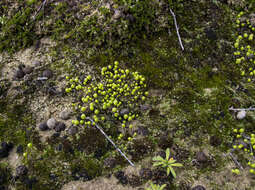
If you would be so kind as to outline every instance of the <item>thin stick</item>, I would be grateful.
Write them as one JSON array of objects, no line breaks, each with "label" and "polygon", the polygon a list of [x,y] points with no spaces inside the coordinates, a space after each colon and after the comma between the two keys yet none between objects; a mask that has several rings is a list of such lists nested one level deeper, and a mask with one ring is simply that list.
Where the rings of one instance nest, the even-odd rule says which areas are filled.
[{"label": "thin stick", "polygon": [[175,26],[178,38],[180,45],[182,49],[183,51],[184,49],[181,38],[179,33],[179,29],[177,24],[176,17],[174,13],[170,7],[170,11],[174,19]]},{"label": "thin stick", "polygon": [[125,155],[114,143],[105,133],[90,117],[85,118],[89,120],[93,123],[95,123],[95,127],[96,126],[99,131],[100,129],[100,131],[107,139],[107,141],[108,139],[111,143],[120,153],[130,164],[130,165],[134,167],[134,165]]},{"label": "thin stick", "polygon": [[242,166],[233,155],[231,152],[225,155],[229,155],[237,166],[241,169],[243,170],[243,167]]},{"label": "thin stick", "polygon": [[229,110],[234,111],[255,111],[255,108],[235,108],[237,109],[233,108],[229,108]]},{"label": "thin stick", "polygon": [[43,2],[38,9],[33,17],[33,21],[37,15],[42,8],[44,8],[45,4],[46,4],[47,0],[44,0]]}]

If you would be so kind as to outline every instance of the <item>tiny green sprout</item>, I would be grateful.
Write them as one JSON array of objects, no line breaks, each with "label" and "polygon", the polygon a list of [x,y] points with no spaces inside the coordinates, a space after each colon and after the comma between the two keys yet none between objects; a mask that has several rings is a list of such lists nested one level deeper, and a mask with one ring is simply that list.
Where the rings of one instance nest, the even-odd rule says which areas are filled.
[{"label": "tiny green sprout", "polygon": [[242,128],[238,130],[240,131],[238,132],[243,133],[244,131],[244,129]]},{"label": "tiny green sprout", "polygon": [[161,185],[155,184],[154,185],[151,181],[150,186],[149,188],[146,188],[146,190],[164,190],[164,189],[166,186],[166,184]]},{"label": "tiny green sprout", "polygon": [[81,107],[81,111],[84,112],[86,111],[86,107]]},{"label": "tiny green sprout", "polygon": [[236,149],[238,147],[235,145],[233,145],[233,148]]},{"label": "tiny green sprout", "polygon": [[124,129],[125,128],[125,124],[124,123],[121,125]]},{"label": "tiny green sprout", "polygon": [[128,137],[128,141],[132,141],[132,138],[130,137]]},{"label": "tiny green sprout", "polygon": [[31,144],[33,143],[29,143],[28,142],[27,147],[31,149],[33,145]]},{"label": "tiny green sprout", "polygon": [[172,174],[174,178],[176,178],[176,174],[173,168],[173,166],[176,167],[182,167],[183,165],[179,163],[177,163],[175,162],[177,161],[172,158],[170,158],[170,150],[168,147],[166,150],[166,157],[164,160],[161,156],[157,156],[153,158],[154,163],[153,166],[161,166],[167,169],[167,175],[169,175],[171,171],[171,175]]},{"label": "tiny green sprout", "polygon": [[125,113],[123,117],[125,118],[123,119],[128,119],[128,115],[126,114]]},{"label": "tiny green sprout", "polygon": [[105,119],[104,115],[103,117],[102,115],[101,120],[104,121]]},{"label": "tiny green sprout", "polygon": [[99,110],[97,109],[93,112],[97,115],[99,114]]},{"label": "tiny green sprout", "polygon": [[232,173],[235,173],[233,174],[239,175],[240,174],[240,170],[238,169],[232,169]]},{"label": "tiny green sprout", "polygon": [[243,38],[245,38],[249,37],[248,36],[247,32],[246,34],[245,32],[243,36],[245,37]]},{"label": "tiny green sprout", "polygon": [[115,108],[112,108],[112,112],[117,112],[117,108],[113,107]]},{"label": "tiny green sprout", "polygon": [[115,113],[114,116],[117,117],[120,115],[117,113]]},{"label": "tiny green sprout", "polygon": [[239,135],[236,135],[237,138],[241,138],[241,135],[237,134]]},{"label": "tiny green sprout", "polygon": [[255,170],[254,169],[250,169],[249,171],[250,173],[255,174]]},{"label": "tiny green sprout", "polygon": [[132,129],[133,127],[132,123],[131,125],[130,123],[129,128]]},{"label": "tiny green sprout", "polygon": [[27,157],[28,153],[26,152],[24,152],[23,155],[25,157]]},{"label": "tiny green sprout", "polygon": [[86,117],[85,113],[84,115],[83,113],[81,116],[81,120],[82,118],[84,120]]},{"label": "tiny green sprout", "polygon": [[92,79],[91,75],[88,75],[87,78],[87,80],[91,80]]},{"label": "tiny green sprout", "polygon": [[98,96],[95,92],[93,95],[94,98],[97,98]]},{"label": "tiny green sprout", "polygon": [[77,120],[75,120],[74,123],[74,125],[79,125],[79,121]]},{"label": "tiny green sprout", "polygon": [[243,144],[239,144],[238,148],[241,149],[245,146]]},{"label": "tiny green sprout", "polygon": [[84,120],[80,120],[80,123],[81,125],[84,124]]}]

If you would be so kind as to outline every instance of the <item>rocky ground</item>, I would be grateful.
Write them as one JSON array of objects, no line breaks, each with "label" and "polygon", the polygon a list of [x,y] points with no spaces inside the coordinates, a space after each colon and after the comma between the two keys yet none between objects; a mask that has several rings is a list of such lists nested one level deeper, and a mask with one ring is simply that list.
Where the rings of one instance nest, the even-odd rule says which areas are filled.
[{"label": "rocky ground", "polygon": [[[251,139],[254,132],[255,114],[253,110],[255,93],[253,77],[239,74],[249,65],[236,65],[235,42],[240,32],[246,32],[236,26],[237,15],[243,10],[244,14],[240,19],[243,24],[247,19],[255,28],[253,4],[242,1],[178,1],[170,3],[166,1],[147,1],[143,4],[133,2],[129,4],[121,1],[42,1],[31,0],[23,2],[7,1],[0,2],[0,51],[0,171],[0,189],[37,189],[50,190],[93,189],[140,190],[149,188],[150,182],[161,185],[166,184],[166,189],[191,190],[253,190],[255,185],[252,171],[254,158],[251,154],[254,150]],[[147,96],[143,100],[130,95],[126,98],[118,97],[125,106],[131,104],[129,108],[121,106],[117,112],[122,116],[129,113],[127,122],[133,128],[124,129],[120,121],[115,118],[112,107],[104,112],[101,104],[96,104],[102,117],[107,119],[97,122],[134,164],[132,167],[94,126],[85,127],[80,123],[76,125],[75,121],[82,120],[81,108],[84,104],[82,99],[90,89],[69,93],[66,89],[70,87],[68,76],[83,82],[87,76],[91,76],[91,84],[105,83],[106,79],[101,71],[104,66],[113,65],[116,60],[119,64],[119,68],[129,72],[138,72],[146,79],[142,95]],[[166,157],[166,148],[170,148],[170,157],[183,165],[179,168],[175,167],[176,177],[167,174],[166,169],[154,166],[153,156]],[[169,7],[175,12],[184,49],[180,47],[173,20]],[[252,108],[249,110],[232,110],[228,108]],[[85,115],[94,115],[90,109]],[[251,39],[251,50],[255,47],[254,43]],[[233,149],[233,145],[239,146],[243,147]],[[128,120],[132,113],[136,116]],[[124,135],[123,139],[119,138],[120,133]],[[129,78],[127,85],[134,79]]]}]

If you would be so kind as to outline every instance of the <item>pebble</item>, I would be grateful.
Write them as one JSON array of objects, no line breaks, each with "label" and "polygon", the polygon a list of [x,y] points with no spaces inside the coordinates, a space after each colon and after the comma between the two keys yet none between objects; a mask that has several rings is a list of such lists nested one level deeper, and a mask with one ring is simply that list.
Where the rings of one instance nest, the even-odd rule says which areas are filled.
[{"label": "pebble", "polygon": [[41,64],[41,62],[37,60],[36,60],[32,62],[32,65],[35,67],[39,67]]},{"label": "pebble", "polygon": [[114,11],[113,19],[118,19],[122,16],[122,12],[121,11],[117,9],[117,10]]},{"label": "pebble", "polygon": [[54,129],[55,129],[56,132],[60,132],[65,130],[66,129],[66,125],[62,122],[58,122]]},{"label": "pebble", "polygon": [[53,77],[53,72],[51,70],[47,69],[48,70],[44,70],[42,74],[43,78],[44,77],[50,78]]},{"label": "pebble", "polygon": [[78,128],[74,126],[71,126],[68,130],[68,134],[73,135],[74,135],[78,132]]},{"label": "pebble", "polygon": [[214,135],[210,137],[210,145],[215,146],[219,146],[221,143],[221,139],[216,135]]},{"label": "pebble", "polygon": [[43,122],[38,125],[39,130],[44,131],[45,131],[49,129],[47,123],[45,122]]},{"label": "pebble", "polygon": [[206,190],[205,187],[201,186],[203,185],[198,185],[194,187],[193,186],[192,190]]},{"label": "pebble", "polygon": [[19,79],[23,78],[25,76],[25,72],[24,74],[23,70],[18,69],[15,73],[15,77]]},{"label": "pebble", "polygon": [[49,120],[48,118],[47,125],[50,129],[54,129],[57,124],[57,122],[54,118],[50,118]]},{"label": "pebble", "polygon": [[152,177],[152,170],[148,168],[142,168],[139,172],[140,175],[142,179],[146,180],[150,180]]},{"label": "pebble", "polygon": [[16,149],[16,153],[21,154],[23,154],[23,146],[22,145],[18,145]]},{"label": "pebble", "polygon": [[67,109],[63,110],[61,113],[60,111],[59,117],[63,120],[68,120],[69,119],[71,115],[71,111],[70,111]]},{"label": "pebble", "polygon": [[32,73],[33,69],[33,67],[28,67],[30,66],[26,67],[23,69],[23,71],[25,74],[29,74]]},{"label": "pebble", "polygon": [[116,159],[109,157],[105,159],[104,162],[104,166],[107,168],[114,168],[116,165]]},{"label": "pebble", "polygon": [[28,170],[26,166],[22,165],[21,165],[17,167],[16,170],[16,175],[19,176],[23,176],[27,174],[28,172]]},{"label": "pebble", "polygon": [[237,119],[241,120],[245,118],[246,114],[246,111],[242,110],[243,111],[239,111],[237,114]]},{"label": "pebble", "polygon": [[3,142],[1,143],[0,154],[0,158],[3,158],[8,157],[9,153],[13,147],[13,144],[11,143]]},{"label": "pebble", "polygon": [[201,163],[204,163],[208,161],[208,159],[204,152],[202,151],[200,151],[196,153],[196,160]]},{"label": "pebble", "polygon": [[129,109],[125,108],[120,111],[120,115],[124,116],[122,115],[127,114],[129,113]]}]

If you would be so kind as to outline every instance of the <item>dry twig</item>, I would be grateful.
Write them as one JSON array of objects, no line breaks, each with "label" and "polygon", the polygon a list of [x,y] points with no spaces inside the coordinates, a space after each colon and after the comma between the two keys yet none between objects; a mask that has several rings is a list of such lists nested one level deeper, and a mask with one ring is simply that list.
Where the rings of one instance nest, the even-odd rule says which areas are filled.
[{"label": "dry twig", "polygon": [[183,51],[184,49],[181,38],[179,33],[179,29],[177,24],[176,17],[174,13],[170,7],[170,11],[174,19],[175,26],[178,38],[180,45],[182,49]]}]

